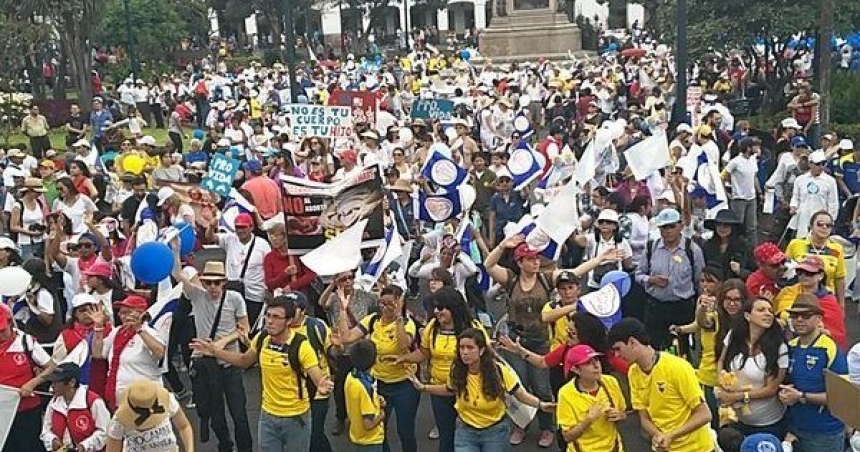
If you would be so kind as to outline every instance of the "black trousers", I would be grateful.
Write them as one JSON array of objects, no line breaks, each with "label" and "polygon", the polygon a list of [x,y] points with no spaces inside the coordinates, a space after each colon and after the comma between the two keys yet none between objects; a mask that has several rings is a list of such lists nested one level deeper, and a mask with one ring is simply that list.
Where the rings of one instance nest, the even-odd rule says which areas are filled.
[{"label": "black trousers", "polygon": [[45,452],[43,444],[39,437],[42,429],[42,416],[44,413],[40,407],[31,410],[17,413],[11,426],[9,434],[3,447],[2,452]]},{"label": "black trousers", "polygon": [[51,148],[51,144],[48,136],[33,137],[29,138],[32,155],[37,159],[42,159],[46,151]]},{"label": "black trousers", "polygon": [[323,399],[321,400],[313,400],[311,403],[311,414],[312,418],[310,447],[312,452],[334,452],[325,431],[325,423],[329,407],[329,399]]},{"label": "black trousers", "polygon": [[331,361],[334,364],[332,369],[333,373],[334,387],[335,413],[336,419],[342,422],[346,420],[347,416],[344,387],[346,378],[353,368],[349,355],[335,355]]},{"label": "black trousers", "polygon": [[[206,375],[198,374],[194,381],[194,397],[197,404],[201,423],[200,430],[208,430],[210,426],[218,439],[218,452],[234,451],[234,444],[239,452],[252,452],[252,440],[246,408],[246,399],[241,370],[234,367],[219,367],[215,375]],[[225,400],[233,422],[235,443],[231,437],[225,411]]]},{"label": "black trousers", "polygon": [[669,327],[673,325],[685,325],[692,322],[695,317],[695,297],[689,299],[678,301],[661,301],[649,296],[645,314],[645,328],[651,339],[653,347],[658,350],[666,350],[671,344],[671,339]]}]

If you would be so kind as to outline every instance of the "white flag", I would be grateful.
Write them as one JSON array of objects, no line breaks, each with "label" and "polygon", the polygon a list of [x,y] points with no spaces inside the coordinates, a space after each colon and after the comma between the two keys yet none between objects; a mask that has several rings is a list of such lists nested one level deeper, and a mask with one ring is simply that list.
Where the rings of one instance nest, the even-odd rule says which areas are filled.
[{"label": "white flag", "polygon": [[0,385],[0,447],[6,444],[5,443],[15,417],[20,400],[20,396],[17,389],[10,386]]},{"label": "white flag", "polygon": [[363,219],[337,236],[304,255],[300,258],[303,264],[319,276],[329,276],[348,271],[355,270],[361,262],[361,246],[362,238],[368,219]]}]

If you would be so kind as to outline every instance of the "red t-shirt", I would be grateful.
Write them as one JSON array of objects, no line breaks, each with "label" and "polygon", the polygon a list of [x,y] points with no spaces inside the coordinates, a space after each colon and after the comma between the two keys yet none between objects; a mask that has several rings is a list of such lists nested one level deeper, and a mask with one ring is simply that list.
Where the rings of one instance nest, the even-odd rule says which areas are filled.
[{"label": "red t-shirt", "polygon": [[746,281],[746,287],[750,298],[753,299],[759,296],[764,296],[773,299],[775,299],[780,290],[776,281],[771,280],[761,269],[758,269],[749,275]]}]

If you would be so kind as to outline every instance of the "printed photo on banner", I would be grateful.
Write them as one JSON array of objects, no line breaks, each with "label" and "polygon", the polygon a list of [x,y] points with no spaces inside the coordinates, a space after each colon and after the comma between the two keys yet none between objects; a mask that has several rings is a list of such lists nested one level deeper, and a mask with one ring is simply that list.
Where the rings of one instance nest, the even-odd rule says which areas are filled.
[{"label": "printed photo on banner", "polygon": [[351,108],[353,124],[376,124],[377,106],[377,97],[373,92],[367,91],[357,91],[335,90],[329,98],[328,104],[331,106],[341,106]]},{"label": "printed photo on banner", "polygon": [[429,119],[443,121],[448,121],[452,119],[455,105],[453,101],[441,99],[418,99],[413,102],[410,116],[414,119]]},{"label": "printed photo on banner", "polygon": [[352,137],[353,131],[352,107],[338,106],[326,106],[302,104],[290,104],[287,108],[288,116],[291,132],[294,137],[301,137],[314,136],[330,138]]},{"label": "printed photo on banner", "polygon": [[213,192],[223,197],[227,197],[230,193],[235,177],[240,165],[239,160],[228,157],[222,154],[215,154],[210,163],[208,173],[201,181],[200,186],[205,189]]},{"label": "printed photo on banner", "polygon": [[372,166],[364,169],[353,177],[334,183],[319,183],[303,179],[288,177],[281,177],[284,194],[284,205],[287,233],[290,238],[290,251],[302,255],[336,236],[362,219],[367,219],[368,223],[364,233],[362,245],[367,247],[379,245],[384,237],[384,229],[382,203],[384,194],[381,173],[378,166]]}]

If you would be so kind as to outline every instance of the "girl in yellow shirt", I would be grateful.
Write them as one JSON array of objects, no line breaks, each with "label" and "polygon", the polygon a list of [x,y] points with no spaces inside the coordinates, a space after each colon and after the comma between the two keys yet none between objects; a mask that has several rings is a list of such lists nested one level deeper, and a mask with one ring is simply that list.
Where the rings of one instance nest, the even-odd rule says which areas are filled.
[{"label": "girl in yellow shirt", "polygon": [[411,377],[413,383],[418,390],[438,396],[454,396],[457,416],[454,443],[455,450],[475,450],[485,452],[505,452],[509,450],[510,425],[505,419],[506,410],[505,393],[511,394],[520,402],[547,412],[554,412],[555,404],[542,401],[528,392],[521,386],[517,377],[509,367],[496,361],[494,353],[488,348],[488,342],[485,333],[475,328],[468,328],[458,336],[457,355],[445,385],[424,385],[415,376]]}]

